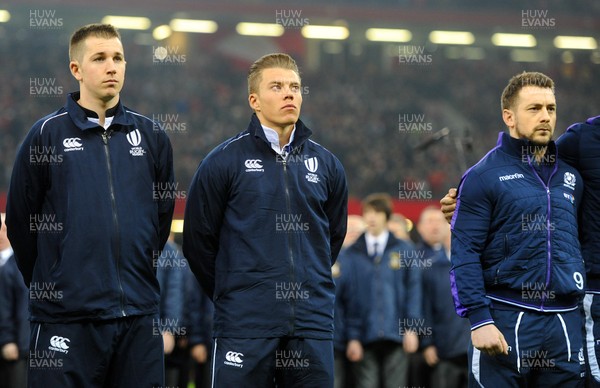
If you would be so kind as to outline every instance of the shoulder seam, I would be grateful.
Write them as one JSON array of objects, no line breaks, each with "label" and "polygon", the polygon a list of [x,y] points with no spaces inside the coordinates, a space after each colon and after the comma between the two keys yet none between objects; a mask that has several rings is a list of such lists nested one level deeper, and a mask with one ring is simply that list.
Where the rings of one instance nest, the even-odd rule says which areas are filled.
[{"label": "shoulder seam", "polygon": [[224,150],[226,148],[231,144],[234,142],[239,140],[249,135],[250,135],[250,133],[246,133],[246,134],[241,135],[233,139],[232,139],[224,145],[222,149]]},{"label": "shoulder seam", "polygon": [[155,121],[146,116],[133,111],[127,110],[125,110],[125,112],[131,114],[139,116],[144,118],[148,120],[153,123]]},{"label": "shoulder seam", "polygon": [[40,134],[42,134],[45,124],[50,120],[64,115],[68,113],[68,112],[65,111],[65,112],[55,115],[51,117],[50,117],[43,122],[40,128]]}]

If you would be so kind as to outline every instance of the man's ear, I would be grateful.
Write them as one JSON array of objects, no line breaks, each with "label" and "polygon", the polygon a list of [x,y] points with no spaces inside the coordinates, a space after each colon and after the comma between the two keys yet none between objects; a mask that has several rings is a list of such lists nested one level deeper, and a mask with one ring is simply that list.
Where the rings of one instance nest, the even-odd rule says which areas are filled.
[{"label": "man's ear", "polygon": [[503,109],[502,113],[502,117],[504,122],[508,128],[513,128],[515,124],[515,118],[514,113],[512,110],[508,109]]},{"label": "man's ear", "polygon": [[260,103],[258,97],[259,96],[255,93],[251,93],[248,98],[248,101],[251,108],[255,111],[260,111]]},{"label": "man's ear", "polygon": [[78,61],[74,60],[72,60],[71,62],[70,60],[69,67],[70,71],[73,76],[77,81],[81,81],[82,80],[82,76],[80,72],[80,66]]}]

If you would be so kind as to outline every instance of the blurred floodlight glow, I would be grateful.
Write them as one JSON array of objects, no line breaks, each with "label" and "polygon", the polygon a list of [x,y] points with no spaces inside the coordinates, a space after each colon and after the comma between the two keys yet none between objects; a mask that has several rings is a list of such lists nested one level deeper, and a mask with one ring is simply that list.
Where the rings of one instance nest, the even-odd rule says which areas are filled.
[{"label": "blurred floodlight glow", "polygon": [[340,40],[344,40],[349,36],[349,32],[348,28],[341,26],[310,25],[307,25],[302,28],[301,32],[303,36],[308,39],[321,39]]},{"label": "blurred floodlight glow", "polygon": [[0,10],[0,22],[7,22],[10,20],[11,16],[9,11],[5,10]]},{"label": "blurred floodlight glow", "polygon": [[516,47],[535,47],[537,44],[536,38],[530,34],[522,34],[500,33],[496,33],[492,35],[491,40],[493,44],[497,46]]},{"label": "blurred floodlight glow", "polygon": [[182,19],[181,19],[171,19],[170,26],[173,31],[181,32],[202,33],[213,33],[217,31],[218,25],[215,21],[209,20]]},{"label": "blurred floodlight glow", "polygon": [[439,44],[467,45],[473,44],[475,40],[474,36],[471,32],[465,31],[452,31],[434,30],[429,34],[429,39],[432,43]]},{"label": "blurred floodlight glow", "polygon": [[479,47],[464,47],[464,58],[470,60],[481,60],[485,59],[485,51],[483,48]]},{"label": "blurred floodlight glow", "polygon": [[241,22],[236,25],[236,30],[240,35],[253,36],[267,36],[276,37],[281,36],[284,32],[284,27],[279,24],[267,23],[257,23]]},{"label": "blurred floodlight glow", "polygon": [[574,49],[593,50],[597,48],[597,44],[596,40],[592,37],[580,36],[556,36],[554,40],[554,46],[561,49]]},{"label": "blurred floodlight glow", "polygon": [[564,63],[569,64],[574,62],[574,56],[572,52],[568,50],[567,50],[563,52],[562,51],[561,58],[563,62]]},{"label": "blurred floodlight glow", "polygon": [[515,62],[540,62],[544,60],[542,53],[536,50],[526,49],[513,49],[510,54],[511,60]]},{"label": "blurred floodlight glow", "polygon": [[170,26],[166,25],[163,25],[156,27],[153,31],[152,35],[154,39],[158,41],[161,40],[165,39],[171,36],[172,32]]},{"label": "blurred floodlight glow", "polygon": [[370,41],[393,42],[409,42],[412,38],[412,34],[409,30],[403,29],[395,29],[373,28],[367,29],[365,34],[366,38]]},{"label": "blurred floodlight glow", "polygon": [[150,28],[151,22],[149,18],[143,17],[135,17],[123,16],[107,15],[102,19],[102,23],[106,24],[110,24],[120,29],[142,30],[146,30]]}]

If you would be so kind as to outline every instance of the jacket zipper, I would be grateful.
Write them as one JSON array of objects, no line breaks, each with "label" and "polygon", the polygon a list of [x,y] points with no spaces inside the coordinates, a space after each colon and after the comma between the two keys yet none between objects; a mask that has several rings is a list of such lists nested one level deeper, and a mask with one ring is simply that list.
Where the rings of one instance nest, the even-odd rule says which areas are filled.
[{"label": "jacket zipper", "polygon": [[115,228],[115,242],[114,246],[116,255],[116,267],[117,277],[120,293],[120,307],[122,316],[125,317],[126,313],[124,307],[124,291],[122,285],[120,274],[120,265],[119,230],[118,217],[116,207],[116,200],[113,182],[113,178],[110,155],[108,144],[108,139],[110,139],[112,131],[105,130],[101,135],[103,140],[106,159],[109,182],[109,186],[113,219],[113,223]]},{"label": "jacket zipper", "polygon": [[[288,177],[287,160],[287,156],[284,156],[282,165],[283,165],[284,184],[286,200],[286,209],[291,216],[291,203],[289,190]],[[293,285],[295,281],[295,267],[293,251],[291,241],[291,233],[286,233],[288,241],[288,247],[290,263],[290,280]],[[290,298],[291,317],[290,322],[290,330],[292,337],[295,333],[295,298]]]},{"label": "jacket zipper", "polygon": [[[546,238],[547,252],[547,266],[545,284],[545,291],[547,291],[550,282],[551,274],[551,257],[552,253],[551,242],[551,225],[550,221],[551,217],[551,193],[549,185],[558,168],[558,161],[556,161],[553,169],[548,179],[548,185],[545,183],[531,163],[532,160],[530,156],[528,156],[528,163],[530,167],[533,171],[535,175],[542,184],[546,190],[547,202],[547,215],[546,220],[547,234]],[[546,292],[543,292],[542,295],[540,309],[544,312],[544,304],[547,298],[546,296]]]}]

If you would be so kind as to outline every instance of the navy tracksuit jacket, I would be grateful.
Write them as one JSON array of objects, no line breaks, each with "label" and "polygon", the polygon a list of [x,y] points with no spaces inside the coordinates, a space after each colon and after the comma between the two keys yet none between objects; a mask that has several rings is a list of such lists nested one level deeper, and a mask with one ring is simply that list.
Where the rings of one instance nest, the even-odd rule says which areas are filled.
[{"label": "navy tracksuit jacket", "polygon": [[6,225],[18,265],[27,286],[39,291],[50,287],[62,293],[61,299],[35,298],[30,301],[31,320],[39,322],[68,322],[86,320],[104,320],[133,315],[157,314],[159,307],[159,286],[153,260],[160,252],[168,238],[174,206],[172,150],[168,137],[153,121],[119,104],[113,109],[114,117],[107,131],[88,118],[86,111],[77,104],[78,93],[68,95],[66,106],[38,121],[30,130],[18,152],[8,192]]},{"label": "navy tracksuit jacket", "polygon": [[347,187],[343,167],[337,158],[322,146],[310,140],[311,131],[298,119],[289,155],[285,158],[275,152],[266,138],[259,119],[254,113],[247,129],[214,149],[201,163],[191,183],[185,213],[183,252],[203,289],[214,301],[214,336],[236,338],[274,338],[288,336],[333,340],[333,316],[335,288],[331,270],[344,241],[347,219]]},{"label": "navy tracksuit jacket", "polygon": [[457,314],[469,318],[472,329],[493,322],[490,312],[490,301],[543,312],[575,311],[584,293],[585,271],[577,231],[577,216],[583,189],[583,182],[577,170],[558,159],[554,142],[550,143],[545,162],[537,169],[529,152],[531,145],[526,141],[511,138],[507,133],[501,133],[497,145],[479,162],[465,173],[460,183],[456,209],[452,221],[452,288]]}]

